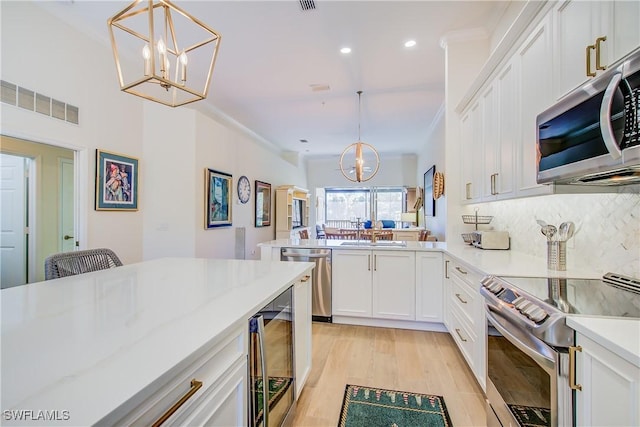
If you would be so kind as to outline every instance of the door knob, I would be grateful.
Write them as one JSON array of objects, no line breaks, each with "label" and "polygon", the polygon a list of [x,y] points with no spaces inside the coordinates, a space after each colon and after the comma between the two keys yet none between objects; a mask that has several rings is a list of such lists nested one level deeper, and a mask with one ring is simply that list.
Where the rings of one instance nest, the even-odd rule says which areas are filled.
[{"label": "door knob", "polygon": [[73,239],[73,236],[67,235],[66,235],[62,238],[65,240]]}]

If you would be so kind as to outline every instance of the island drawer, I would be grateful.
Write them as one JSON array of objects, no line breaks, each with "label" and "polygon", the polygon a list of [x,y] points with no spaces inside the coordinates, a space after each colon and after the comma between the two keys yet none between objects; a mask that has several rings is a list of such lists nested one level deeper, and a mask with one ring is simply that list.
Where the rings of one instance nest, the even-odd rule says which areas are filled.
[{"label": "island drawer", "polygon": [[[202,397],[209,394],[208,390],[216,386],[236,364],[240,359],[246,362],[248,341],[246,324],[244,322],[223,337],[217,340],[210,348],[199,351],[179,364],[165,377],[161,377],[115,412],[126,415],[119,417],[116,413],[104,418],[100,425],[116,424],[121,425],[149,426],[156,425],[164,418],[171,424],[170,420],[181,416],[199,403]],[[167,343],[169,352],[171,343]]]}]

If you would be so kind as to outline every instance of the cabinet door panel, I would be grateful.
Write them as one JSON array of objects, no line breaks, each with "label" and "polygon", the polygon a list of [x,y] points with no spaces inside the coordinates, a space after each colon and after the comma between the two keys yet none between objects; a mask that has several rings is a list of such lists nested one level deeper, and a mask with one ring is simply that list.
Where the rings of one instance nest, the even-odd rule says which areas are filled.
[{"label": "cabinet door panel", "polygon": [[354,251],[334,250],[332,256],[333,279],[332,288],[332,296],[333,314],[350,316],[371,317],[372,290],[371,288],[372,274],[372,257],[370,251]]},{"label": "cabinet door panel", "polygon": [[582,385],[582,390],[576,392],[576,426],[629,426],[640,425],[640,403],[638,399],[640,391],[640,369],[621,358],[595,342],[577,333],[577,344],[582,346],[582,352],[577,352],[576,371],[576,382]]},{"label": "cabinet door panel", "polygon": [[416,321],[442,322],[443,318],[443,293],[442,254],[438,253],[434,253],[416,252]]},{"label": "cabinet door panel", "polygon": [[294,288],[294,333],[295,355],[296,391],[296,398],[298,398],[309,374],[311,368],[312,334],[312,303],[311,278],[306,281],[297,282]]},{"label": "cabinet door panel", "polygon": [[518,163],[518,195],[523,196],[548,193],[550,187],[537,184],[537,151],[536,140],[537,132],[536,121],[537,115],[553,104],[552,85],[552,69],[548,52],[551,52],[550,24],[547,16],[532,33],[519,50],[517,54],[518,67],[520,71],[519,85],[520,89],[520,144]]},{"label": "cabinet door panel", "polygon": [[415,253],[404,251],[373,251],[373,267],[374,271],[373,280],[373,317],[380,318],[411,320],[415,320]]},{"label": "cabinet door panel", "polygon": [[613,27],[609,32],[609,36],[613,35],[612,45],[613,43],[613,54],[610,60],[612,63],[620,59],[632,51],[640,46],[640,1],[617,1],[608,3],[602,6],[610,5],[613,9]]},{"label": "cabinet door panel", "polygon": [[[555,22],[555,50],[557,85],[556,96],[559,98],[578,86],[588,78],[586,74],[586,46],[595,44],[595,30],[593,26],[593,10],[591,1],[568,0],[560,3],[554,12]],[[595,71],[595,58],[593,50],[591,56],[591,61],[592,70]],[[545,60],[550,61],[548,54]]]},{"label": "cabinet door panel", "polygon": [[497,119],[498,117],[495,88],[492,84],[482,96],[482,151],[484,154],[484,166],[482,175],[479,182],[482,186],[482,192],[481,197],[485,200],[490,200],[494,198],[494,193],[493,176],[499,172],[496,160],[496,154],[499,148]]},{"label": "cabinet door panel", "polygon": [[516,161],[516,148],[519,143],[519,127],[518,123],[519,103],[519,93],[517,85],[517,73],[515,61],[511,61],[497,77],[498,105],[499,114],[497,114],[499,123],[498,125],[499,133],[497,139],[499,142],[496,154],[497,174],[494,179],[494,191],[498,198],[506,198],[514,195],[515,191],[514,166]]}]

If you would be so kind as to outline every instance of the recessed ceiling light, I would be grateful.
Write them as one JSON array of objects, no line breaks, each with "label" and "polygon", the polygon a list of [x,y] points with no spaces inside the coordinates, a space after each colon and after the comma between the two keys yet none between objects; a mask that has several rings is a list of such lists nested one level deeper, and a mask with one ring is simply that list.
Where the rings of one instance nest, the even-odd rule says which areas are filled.
[{"label": "recessed ceiling light", "polygon": [[340,52],[344,54],[347,54],[351,52],[351,48],[347,47],[344,47],[340,49]]},{"label": "recessed ceiling light", "polygon": [[299,139],[300,143],[308,143],[308,140],[304,139],[300,139],[300,141]]},{"label": "recessed ceiling light", "polygon": [[404,46],[408,48],[410,47],[414,47],[416,45],[416,41],[414,40],[409,40],[404,43]]}]

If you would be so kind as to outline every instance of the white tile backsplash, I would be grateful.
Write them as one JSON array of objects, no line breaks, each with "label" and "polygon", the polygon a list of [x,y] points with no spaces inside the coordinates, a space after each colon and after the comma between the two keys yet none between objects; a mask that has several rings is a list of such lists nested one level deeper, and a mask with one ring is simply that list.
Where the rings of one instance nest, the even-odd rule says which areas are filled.
[{"label": "white tile backsplash", "polygon": [[[611,271],[634,277],[640,278],[640,194],[581,194],[577,195],[554,195],[485,203],[466,207],[471,214],[478,207],[478,214],[494,216],[489,228],[510,231],[512,249],[542,258],[546,257],[546,237],[541,234],[537,219],[543,220],[558,227],[563,221],[571,221],[575,223],[577,232],[567,245],[567,254],[568,262],[573,258],[604,273]],[[474,226],[466,226],[470,232]],[[479,229],[487,229],[487,226],[479,226]]]}]

